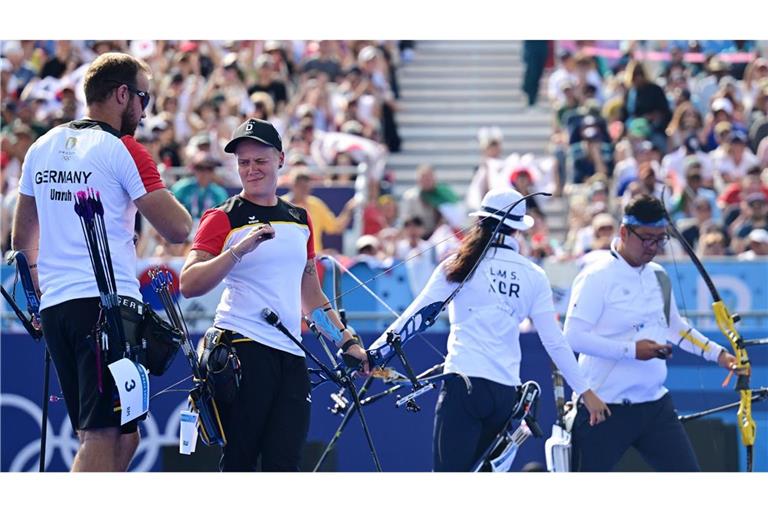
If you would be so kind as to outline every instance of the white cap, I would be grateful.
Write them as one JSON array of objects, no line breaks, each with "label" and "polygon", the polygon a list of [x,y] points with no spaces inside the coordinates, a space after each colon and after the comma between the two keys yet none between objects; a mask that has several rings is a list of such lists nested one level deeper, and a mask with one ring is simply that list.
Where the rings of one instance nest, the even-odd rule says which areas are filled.
[{"label": "white cap", "polygon": [[758,229],[754,229],[749,233],[748,237],[747,237],[749,241],[764,244],[768,244],[768,232],[764,229],[760,228]]},{"label": "white cap", "polygon": [[[534,219],[530,216],[526,215],[526,202],[519,200],[523,197],[518,191],[513,188],[496,188],[485,194],[482,201],[480,210],[468,214],[474,217],[490,217],[499,220],[504,219],[504,224],[514,229],[522,231],[530,229],[534,223]],[[517,203],[511,211],[506,211],[515,203]]]},{"label": "white cap", "polygon": [[356,250],[360,251],[367,246],[370,246],[377,250],[380,248],[380,242],[378,238],[373,235],[367,234],[361,236],[355,243]]},{"label": "white cap", "polygon": [[500,128],[496,126],[491,126],[489,127],[482,127],[478,132],[478,140],[480,144],[481,148],[485,149],[493,142],[503,142],[503,134]]},{"label": "white cap", "polygon": [[711,111],[716,112],[721,110],[725,111],[729,115],[733,115],[733,105],[729,99],[722,97],[716,99],[712,102]]}]

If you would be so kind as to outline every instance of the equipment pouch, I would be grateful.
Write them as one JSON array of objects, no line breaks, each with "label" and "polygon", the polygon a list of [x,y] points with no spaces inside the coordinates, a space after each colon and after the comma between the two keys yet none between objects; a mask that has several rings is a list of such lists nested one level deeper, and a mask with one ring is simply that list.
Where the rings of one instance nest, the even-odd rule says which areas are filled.
[{"label": "equipment pouch", "polygon": [[170,324],[162,319],[148,304],[144,304],[144,312],[137,338],[145,350],[146,367],[153,376],[162,376],[172,363],[184,339],[184,335]]},{"label": "equipment pouch", "polygon": [[214,397],[218,403],[228,404],[233,401],[239,387],[241,372],[239,359],[227,331],[212,327],[206,331],[203,340],[203,349],[199,364],[206,374],[206,378],[212,385]]}]

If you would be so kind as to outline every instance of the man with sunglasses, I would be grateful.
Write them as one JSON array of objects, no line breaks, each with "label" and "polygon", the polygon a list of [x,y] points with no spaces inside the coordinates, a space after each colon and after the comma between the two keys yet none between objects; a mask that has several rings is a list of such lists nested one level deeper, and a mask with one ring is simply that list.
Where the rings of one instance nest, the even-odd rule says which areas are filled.
[{"label": "man with sunglasses", "polygon": [[668,241],[667,222],[661,202],[650,195],[641,195],[632,199],[625,209],[617,238],[612,241],[610,254],[582,270],[574,281],[564,331],[566,339],[579,356],[579,364],[588,379],[588,384],[609,406],[612,414],[604,423],[589,427],[587,410],[579,405],[572,427],[572,467],[574,471],[611,471],[629,447],[635,447],[655,471],[696,471],[700,469],[689,440],[679,420],[669,393],[664,384],[667,373],[666,362],[675,346],[714,362],[727,369],[736,369],[736,359],[726,349],[710,340],[691,326],[680,316],[672,294],[670,280],[662,266],[652,261]]},{"label": "man with sunglasses", "polygon": [[119,408],[114,407],[118,392],[106,365],[112,362],[97,357],[99,350],[91,336],[100,316],[99,293],[80,223],[74,210],[74,197],[79,190],[94,189],[99,193],[105,209],[104,218],[118,294],[136,304],[142,303],[136,271],[136,255],[133,239],[137,209],[168,241],[179,243],[184,241],[191,229],[192,221],[185,208],[166,190],[150,153],[132,137],[150,101],[149,88],[150,73],[147,65],[127,54],[105,53],[91,62],[84,79],[87,117],[54,128],[38,139],[25,155],[12,235],[12,249],[25,253],[32,269],[33,279],[41,292],[41,315],[43,332],[58,375],[71,423],[79,437],[80,445],[72,467],[72,471],[126,471],[138,445],[137,419],[121,425]]}]

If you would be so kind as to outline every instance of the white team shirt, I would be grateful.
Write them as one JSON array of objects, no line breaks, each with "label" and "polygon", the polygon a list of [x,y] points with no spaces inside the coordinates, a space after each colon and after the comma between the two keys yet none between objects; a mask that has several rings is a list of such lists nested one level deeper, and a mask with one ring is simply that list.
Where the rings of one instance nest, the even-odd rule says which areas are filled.
[{"label": "white team shirt", "polygon": [[301,339],[301,320],[302,316],[301,283],[307,261],[315,258],[311,221],[307,211],[279,198],[276,206],[259,206],[236,194],[203,215],[192,248],[217,255],[235,245],[255,227],[268,222],[275,230],[275,238],[263,242],[254,250],[244,255],[223,280],[225,287],[214,318],[214,326],[237,332],[261,344],[299,356],[304,357],[303,351],[280,331],[266,322],[262,315],[263,308],[268,308],[275,312],[285,326],[296,338]]},{"label": "white team shirt", "polygon": [[41,291],[41,309],[79,298],[98,297],[99,293],[79,217],[74,210],[75,193],[91,188],[99,192],[104,206],[104,218],[118,294],[141,300],[136,270],[136,254],[133,240],[135,216],[137,209],[133,201],[150,192],[164,187],[156,166],[147,150],[130,136],[121,136],[108,125],[90,120],[80,120],[55,127],[37,140],[30,148],[23,163],[19,193],[35,198],[40,230],[38,272]]},{"label": "white team shirt", "polygon": [[[492,247],[487,253],[472,276],[449,305],[450,332],[447,343],[448,353],[443,371],[488,379],[506,385],[520,385],[521,352],[519,339],[520,331],[519,326],[526,318],[537,315],[549,315],[555,324],[555,312],[550,285],[543,270],[511,248]],[[425,288],[400,317],[387,330],[398,331],[411,315],[427,304],[444,301],[459,284],[446,280],[446,265],[456,257],[452,255],[436,268]],[[580,394],[587,389],[573,354],[557,328],[557,335],[541,337],[546,349],[575,391]],[[385,334],[370,346],[376,348],[385,344]]]},{"label": "white team shirt", "polygon": [[[632,267],[613,249],[610,257],[601,258],[582,270],[574,280],[564,329],[566,338],[576,352],[580,352],[579,365],[587,377],[589,388],[596,392],[606,403],[637,403],[657,400],[667,393],[664,383],[667,375],[666,360],[656,358],[645,361],[635,359],[637,340],[648,339],[661,343],[670,343],[715,362],[722,348],[693,329],[681,318],[672,295],[670,299],[670,322],[668,326],[664,310],[664,297],[655,271],[665,272],[661,265],[651,262],[641,267]],[[690,330],[691,335],[708,344],[708,350],[704,353],[689,342],[681,339],[681,331]],[[585,328],[577,333],[574,326],[580,324]]]}]

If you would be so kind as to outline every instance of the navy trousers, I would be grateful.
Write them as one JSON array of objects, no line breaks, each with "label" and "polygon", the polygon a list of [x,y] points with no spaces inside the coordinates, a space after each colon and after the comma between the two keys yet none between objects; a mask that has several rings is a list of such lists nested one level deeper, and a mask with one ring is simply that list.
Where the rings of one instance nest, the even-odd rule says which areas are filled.
[{"label": "navy trousers", "polygon": [[699,465],[687,435],[677,416],[670,394],[668,393],[658,400],[634,404],[609,404],[611,415],[607,420],[595,426],[589,426],[589,415],[584,405],[580,403],[572,430],[572,471],[591,472],[611,471],[629,447],[634,447],[655,471],[674,472],[689,472],[700,471]]},{"label": "navy trousers", "polygon": [[436,406],[433,440],[433,470],[439,472],[459,472],[470,471],[510,417],[518,398],[518,389],[514,386],[507,386],[486,379],[474,377],[470,378],[472,385],[472,392],[468,395],[466,385],[462,378],[454,376],[444,382]]}]

